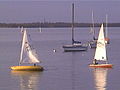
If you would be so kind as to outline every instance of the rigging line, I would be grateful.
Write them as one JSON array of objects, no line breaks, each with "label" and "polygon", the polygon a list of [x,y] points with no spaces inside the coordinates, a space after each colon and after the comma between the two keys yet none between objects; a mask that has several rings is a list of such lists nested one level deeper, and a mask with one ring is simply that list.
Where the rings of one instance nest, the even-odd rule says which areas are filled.
[{"label": "rigging line", "polygon": [[31,46],[29,43],[29,45],[32,50],[35,49],[32,43],[32,39],[30,34],[28,34],[29,38],[31,42]]},{"label": "rigging line", "polygon": [[[36,50],[35,49],[33,44],[32,41],[33,41],[30,34],[28,34],[29,38],[31,42],[29,45],[31,49],[31,50],[35,50],[36,51],[33,51],[37,54]],[[30,46],[30,44],[31,44],[31,45]],[[39,56],[37,56],[37,57],[38,57]]]}]

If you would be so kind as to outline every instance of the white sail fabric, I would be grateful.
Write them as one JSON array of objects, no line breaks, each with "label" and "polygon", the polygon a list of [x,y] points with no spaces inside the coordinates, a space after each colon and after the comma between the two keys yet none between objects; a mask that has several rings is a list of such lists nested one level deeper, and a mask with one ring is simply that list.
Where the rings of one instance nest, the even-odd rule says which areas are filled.
[{"label": "white sail fabric", "polygon": [[98,60],[107,61],[106,54],[106,46],[104,36],[104,30],[103,32],[104,28],[103,30],[103,24],[102,24],[100,29],[98,38],[97,43],[97,45],[95,53],[94,59]]},{"label": "white sail fabric", "polygon": [[33,50],[29,50],[31,51],[28,51],[28,55],[30,60],[28,61],[31,63],[39,63],[39,61],[37,57],[37,55]]},{"label": "white sail fabric", "polygon": [[[27,62],[27,63],[39,63],[40,61],[38,60],[38,57],[34,49],[31,48],[30,43],[29,44],[28,37],[27,37],[27,33],[26,30],[23,31],[23,40],[22,40],[21,55],[20,55],[20,63],[26,63]],[[25,56],[25,58],[23,56]],[[25,54],[23,55],[23,54]],[[27,61],[26,61],[27,60]]]},{"label": "white sail fabric", "polygon": [[42,27],[40,27],[39,30],[39,32],[42,32]]},{"label": "white sail fabric", "polygon": [[24,29],[25,28],[21,27],[21,33],[23,33]]},{"label": "white sail fabric", "polygon": [[22,39],[22,44],[21,49],[20,58],[19,65],[22,63],[23,59],[22,60],[23,56],[23,52],[25,43],[25,36],[26,38],[25,34],[25,30],[24,32],[22,27],[21,29],[23,34]]}]

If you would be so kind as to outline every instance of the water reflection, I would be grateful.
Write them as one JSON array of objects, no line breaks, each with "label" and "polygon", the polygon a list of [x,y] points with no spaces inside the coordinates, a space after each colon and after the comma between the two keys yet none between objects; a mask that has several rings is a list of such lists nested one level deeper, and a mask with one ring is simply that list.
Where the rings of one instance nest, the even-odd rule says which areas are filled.
[{"label": "water reflection", "polygon": [[93,69],[93,72],[95,85],[96,90],[106,90],[107,80],[107,73],[108,69],[106,68],[95,68],[97,69]]},{"label": "water reflection", "polygon": [[43,73],[41,72],[27,71],[11,71],[11,73],[15,78],[15,76],[19,78],[18,79],[20,82],[20,90],[39,90],[38,87],[40,75]]}]

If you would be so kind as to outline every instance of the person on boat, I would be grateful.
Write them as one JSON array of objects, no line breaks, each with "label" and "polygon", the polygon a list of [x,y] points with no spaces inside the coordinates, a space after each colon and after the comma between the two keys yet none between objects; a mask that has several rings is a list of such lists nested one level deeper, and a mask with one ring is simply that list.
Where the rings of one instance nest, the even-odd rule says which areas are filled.
[{"label": "person on boat", "polygon": [[36,66],[36,64],[33,65]]},{"label": "person on boat", "polygon": [[98,64],[95,58],[93,61],[94,66],[95,65],[97,65]]},{"label": "person on boat", "polygon": [[97,42],[98,39],[94,37],[93,36],[93,40]]}]

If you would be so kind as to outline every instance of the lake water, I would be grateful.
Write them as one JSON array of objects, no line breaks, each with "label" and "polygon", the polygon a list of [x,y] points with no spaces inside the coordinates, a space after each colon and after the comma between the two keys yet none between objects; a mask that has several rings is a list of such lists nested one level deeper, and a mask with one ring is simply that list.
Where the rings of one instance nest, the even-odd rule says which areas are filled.
[{"label": "lake water", "polygon": [[[43,72],[39,72],[11,71],[9,67],[14,65],[18,65],[20,53],[20,48],[22,35],[21,34],[20,29],[16,28],[0,28],[0,90],[119,90],[120,88],[120,77],[119,79],[120,73],[120,47],[119,49],[120,41],[120,28],[107,28],[109,29],[108,33],[110,38],[110,43],[107,47],[109,62],[110,63],[114,65],[112,69],[93,69],[88,67],[88,64],[90,64],[94,55],[94,49],[92,49],[88,48],[88,50],[84,52],[64,52],[62,47],[63,45],[71,43],[71,29],[69,28],[43,28],[41,33],[39,32],[37,28],[27,28],[28,32],[31,36],[31,38],[33,42],[33,44],[37,51],[39,57],[42,62],[40,65],[44,67],[45,70]],[[85,43],[86,42],[92,39],[92,35],[89,32],[90,28],[76,28],[75,31],[75,39]],[[99,29],[100,28],[96,28],[97,33]],[[53,52],[53,49],[56,49],[56,52]]]}]

